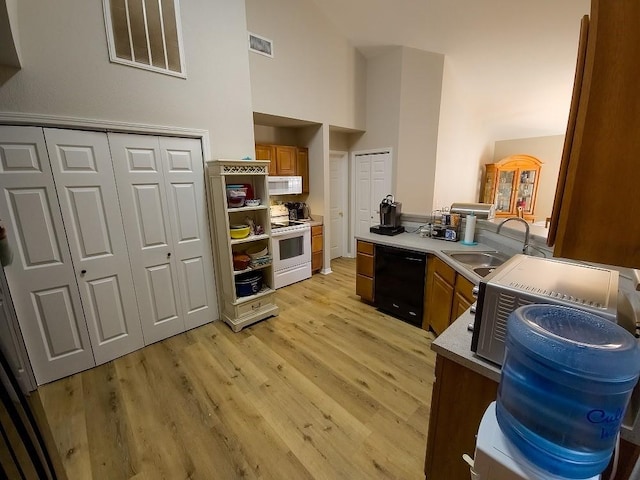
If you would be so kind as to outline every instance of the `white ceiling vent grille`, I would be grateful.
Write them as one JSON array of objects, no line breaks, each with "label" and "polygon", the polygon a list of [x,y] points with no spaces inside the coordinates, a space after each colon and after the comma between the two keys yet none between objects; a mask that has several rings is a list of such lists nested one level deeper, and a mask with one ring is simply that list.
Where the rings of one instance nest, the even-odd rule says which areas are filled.
[{"label": "white ceiling vent grille", "polygon": [[253,52],[273,58],[273,42],[268,39],[249,32],[248,35],[249,50]]},{"label": "white ceiling vent grille", "polygon": [[103,0],[106,30],[110,57],[110,61],[174,76],[186,78],[182,41],[179,0]]}]

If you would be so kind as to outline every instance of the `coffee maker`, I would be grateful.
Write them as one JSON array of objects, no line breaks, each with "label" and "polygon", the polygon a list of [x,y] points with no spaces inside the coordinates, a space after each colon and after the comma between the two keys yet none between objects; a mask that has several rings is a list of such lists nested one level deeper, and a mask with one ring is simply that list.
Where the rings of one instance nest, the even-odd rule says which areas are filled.
[{"label": "coffee maker", "polygon": [[380,225],[370,227],[370,232],[385,235],[395,235],[405,231],[404,227],[400,225],[401,213],[401,202],[395,202],[393,195],[388,195],[380,202]]}]

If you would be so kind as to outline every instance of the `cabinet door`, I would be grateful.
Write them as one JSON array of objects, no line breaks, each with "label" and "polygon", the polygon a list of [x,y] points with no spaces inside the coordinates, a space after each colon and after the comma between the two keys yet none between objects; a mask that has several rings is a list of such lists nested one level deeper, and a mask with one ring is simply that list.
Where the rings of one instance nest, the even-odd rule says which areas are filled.
[{"label": "cabinet door", "polygon": [[297,164],[296,168],[297,174],[302,177],[302,193],[309,193],[309,169],[308,148],[297,148]]},{"label": "cabinet door", "polygon": [[256,160],[267,160],[271,162],[268,168],[268,175],[277,175],[277,167],[275,161],[275,151],[274,146],[270,145],[265,145],[255,144],[255,156]]},{"label": "cabinet door", "polygon": [[[638,179],[640,175],[638,156],[640,149],[640,85],[637,80],[640,76],[640,64],[637,60],[637,49],[640,42],[640,31],[637,20],[640,16],[640,2],[628,0],[612,2],[600,1],[592,2],[592,15],[588,37],[584,73],[577,106],[575,130],[566,167],[561,164],[561,171],[566,171],[565,181],[558,184],[558,190],[562,189],[560,204],[554,204],[554,212],[560,210],[552,222],[553,229],[557,225],[557,237],[554,250],[555,256],[640,269],[640,222],[634,219],[633,210],[638,202]],[[605,221],[610,225],[616,225],[615,230],[602,227]]]},{"label": "cabinet door", "polygon": [[37,383],[43,384],[91,367],[95,364],[76,280],[48,158],[42,129],[33,127],[0,127],[0,215],[7,228],[8,241],[15,251],[12,264],[4,267],[15,309]]},{"label": "cabinet door", "polygon": [[427,305],[429,312],[429,324],[436,334],[440,334],[449,326],[452,302],[453,301],[454,289],[437,271],[433,273],[432,295]]},{"label": "cabinet door", "polygon": [[517,170],[502,170],[498,170],[496,191],[494,204],[496,205],[496,213],[504,213],[511,214],[515,212],[515,189],[517,177]]},{"label": "cabinet door", "polygon": [[520,207],[522,208],[524,214],[531,215],[535,212],[534,211],[537,189],[538,181],[538,175],[539,171],[536,169],[531,169],[527,170],[520,170],[518,173],[518,185],[516,197],[517,197],[516,204],[516,209]]},{"label": "cabinet door", "polygon": [[455,321],[458,318],[469,309],[473,302],[468,301],[459,291],[455,291],[453,299],[452,311],[451,312],[451,322]]},{"label": "cabinet door", "polygon": [[277,175],[288,176],[297,175],[296,170],[297,162],[298,160],[296,147],[286,146],[275,146],[276,164],[276,169]]},{"label": "cabinet door", "polygon": [[168,201],[168,210],[174,245],[172,250],[176,262],[181,298],[182,315],[187,329],[199,326],[218,318],[218,313],[207,215],[206,206],[201,142],[195,139],[159,138],[165,184]]},{"label": "cabinet door", "polygon": [[140,348],[144,345],[124,231],[106,133],[74,131],[57,129],[44,129],[45,137],[74,266],[96,363],[101,364]]},{"label": "cabinet door", "polygon": [[169,210],[158,138],[150,136],[110,133],[108,137],[111,149],[119,198],[121,203],[127,243],[140,314],[145,344],[150,344],[181,332],[185,330],[179,291],[176,255],[168,215]]}]

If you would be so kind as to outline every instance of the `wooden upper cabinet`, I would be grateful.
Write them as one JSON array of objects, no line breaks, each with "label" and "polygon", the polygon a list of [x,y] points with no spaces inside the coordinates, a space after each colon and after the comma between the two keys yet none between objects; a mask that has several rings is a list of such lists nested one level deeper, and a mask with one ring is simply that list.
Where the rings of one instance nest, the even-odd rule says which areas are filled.
[{"label": "wooden upper cabinet", "polygon": [[273,145],[269,145],[255,144],[255,160],[267,160],[271,162],[268,168],[268,175],[277,175],[276,171],[275,154],[275,148]]},{"label": "wooden upper cabinet", "polygon": [[297,148],[290,146],[281,146],[277,145],[275,148],[276,174],[279,175],[286,176],[297,175],[296,171],[297,163]]},{"label": "wooden upper cabinet", "polygon": [[302,193],[309,193],[309,169],[308,148],[297,148],[297,166],[296,170],[298,175],[302,176]]},{"label": "wooden upper cabinet", "polygon": [[[586,49],[579,51],[573,99],[554,205],[548,245],[555,244],[554,255],[562,257],[640,269],[640,223],[633,218],[633,208],[638,204],[638,185],[640,177],[640,114],[640,64],[637,60],[637,49],[640,44],[640,3],[636,0],[622,0],[616,1],[592,0],[588,32],[584,20],[581,37],[586,38]],[[584,68],[580,67],[584,58]]]},{"label": "wooden upper cabinet", "polygon": [[514,155],[505,158],[495,163],[486,165],[481,202],[494,204],[496,208],[496,217],[502,217],[521,216],[529,221],[533,221],[542,162],[536,158],[528,155]]}]

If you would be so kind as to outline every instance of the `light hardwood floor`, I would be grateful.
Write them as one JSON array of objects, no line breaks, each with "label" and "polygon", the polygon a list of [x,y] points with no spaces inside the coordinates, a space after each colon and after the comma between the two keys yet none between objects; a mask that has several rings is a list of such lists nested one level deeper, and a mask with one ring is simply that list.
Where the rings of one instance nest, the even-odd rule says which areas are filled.
[{"label": "light hardwood floor", "polygon": [[435,355],[430,349],[432,335],[384,314],[359,301],[355,293],[355,259],[336,259],[332,264],[333,274],[320,275],[277,291],[280,314],[236,333],[219,321],[166,340],[96,368],[41,387],[38,394],[69,480],[82,479],[336,479],[422,479],[429,409],[434,372]]}]

